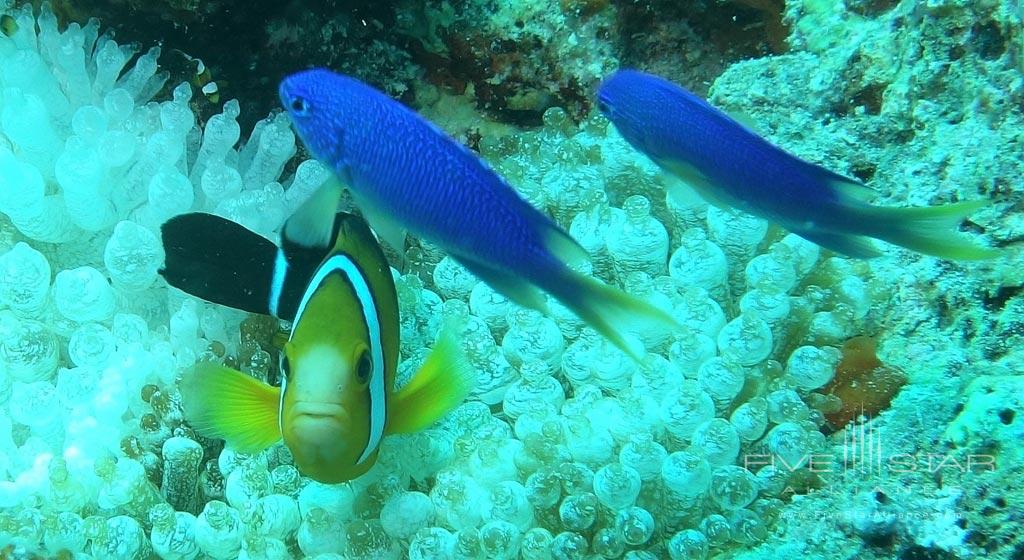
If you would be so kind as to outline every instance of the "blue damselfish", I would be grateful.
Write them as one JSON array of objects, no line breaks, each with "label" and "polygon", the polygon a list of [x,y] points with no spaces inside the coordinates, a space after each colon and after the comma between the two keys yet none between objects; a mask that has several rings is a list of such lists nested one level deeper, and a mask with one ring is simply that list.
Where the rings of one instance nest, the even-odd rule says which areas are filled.
[{"label": "blue damselfish", "polygon": [[[380,236],[401,252],[403,228],[437,245],[500,293],[521,305],[546,311],[546,291],[629,354],[638,359],[643,351],[623,334],[624,323],[639,320],[654,321],[673,329],[679,325],[666,313],[571,269],[566,263],[587,258],[586,252],[547,216],[533,207],[473,152],[406,107],[359,80],[320,68],[294,74],[280,83],[279,96],[304,144],[316,157],[331,168],[351,192],[357,205]],[[289,224],[291,238],[315,245],[328,238],[330,221],[315,215],[327,207],[333,213],[339,191],[327,184]]]},{"label": "blue damselfish", "polygon": [[988,201],[971,201],[935,207],[891,208],[868,204],[875,193],[862,183],[800,159],[771,144],[750,129],[682,87],[660,77],[633,70],[622,70],[606,78],[598,89],[598,107],[630,144],[664,169],[682,179],[711,204],[738,209],[776,223],[824,247],[854,257],[872,257],[881,254],[869,238],[880,239],[918,252],[952,259],[983,259],[998,255],[998,251],[975,244],[955,234],[956,227],[967,215],[986,205]]}]

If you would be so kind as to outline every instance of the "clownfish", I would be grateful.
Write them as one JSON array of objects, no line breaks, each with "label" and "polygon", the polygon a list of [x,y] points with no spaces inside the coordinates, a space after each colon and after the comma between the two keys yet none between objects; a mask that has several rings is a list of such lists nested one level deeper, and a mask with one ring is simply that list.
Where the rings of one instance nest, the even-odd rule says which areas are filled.
[{"label": "clownfish", "polygon": [[238,224],[211,214],[193,213],[174,217],[160,228],[167,259],[161,273],[171,285],[208,301],[291,321],[293,326],[279,358],[282,386],[276,387],[214,361],[198,363],[184,375],[180,385],[184,415],[196,432],[207,437],[224,439],[235,451],[256,453],[283,439],[301,473],[323,483],[340,483],[361,476],[374,464],[383,436],[422,430],[462,402],[472,387],[472,373],[455,338],[443,332],[422,366],[400,390],[395,388],[399,349],[399,323],[397,295],[390,267],[372,232],[360,217],[339,213],[334,223],[334,243],[326,253],[291,243],[286,223],[281,247]]}]

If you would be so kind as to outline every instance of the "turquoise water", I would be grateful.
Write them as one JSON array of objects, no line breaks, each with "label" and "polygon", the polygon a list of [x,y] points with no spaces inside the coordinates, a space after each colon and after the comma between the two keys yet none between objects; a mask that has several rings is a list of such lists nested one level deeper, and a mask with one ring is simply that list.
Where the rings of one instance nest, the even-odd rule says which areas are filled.
[{"label": "turquoise water", "polygon": [[[1024,374],[1020,203],[1024,32],[1016,1],[742,1],[738,2],[416,2],[253,11],[256,26],[221,3],[126,9],[113,5],[4,6],[0,58],[0,557],[20,558],[702,559],[707,558],[1021,558]],[[675,330],[624,327],[646,355],[635,362],[552,298],[545,313],[522,308],[481,282],[441,249],[412,235],[385,251],[395,276],[400,328],[399,388],[412,377],[448,324],[476,378],[467,400],[424,431],[386,436],[370,472],[342,484],[322,484],[305,476],[283,442],[249,455],[195,431],[178,388],[197,362],[214,361],[279,386],[279,355],[289,327],[274,319],[209,303],[166,285],[160,225],[184,212],[213,212],[275,241],[283,224],[332,174],[308,154],[276,102],[276,82],[286,74],[316,63],[355,75],[414,108],[481,157],[590,253],[579,270],[669,313],[682,325]],[[867,183],[883,206],[932,206],[964,200],[991,200],[960,225],[960,235],[1002,250],[997,258],[973,262],[944,261],[878,242],[884,256],[864,261],[832,253],[759,217],[711,205],[629,145],[597,110],[593,95],[599,81],[619,67],[638,67],[684,85],[794,155]],[[131,42],[166,38],[163,50]]]}]

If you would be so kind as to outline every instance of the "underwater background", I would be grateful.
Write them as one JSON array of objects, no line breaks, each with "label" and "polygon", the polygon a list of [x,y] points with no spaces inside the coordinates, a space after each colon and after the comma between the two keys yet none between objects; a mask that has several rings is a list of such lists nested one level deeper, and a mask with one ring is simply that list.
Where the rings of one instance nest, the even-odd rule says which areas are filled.
[{"label": "underwater background", "polygon": [[[226,0],[6,2],[0,37],[0,558],[704,559],[875,558],[921,559],[1024,558],[1024,265],[1019,242],[1024,236],[1024,7],[1015,0],[822,0],[300,1],[248,4]],[[401,378],[420,366],[445,320],[460,324],[459,340],[476,374],[476,387],[466,402],[424,432],[386,437],[372,471],[348,483],[327,486],[301,476],[284,444],[247,456],[195,433],[183,414],[177,382],[199,360],[219,361],[276,384],[279,321],[210,304],[168,286],[157,273],[164,261],[159,225],[186,211],[214,212],[275,240],[284,221],[331,173],[307,155],[277,103],[277,84],[285,75],[316,64],[356,76],[417,110],[482,157],[527,199],[570,233],[591,254],[590,274],[670,312],[686,327],[678,332],[640,332],[649,355],[638,365],[553,300],[549,316],[511,304],[434,246],[409,236],[403,256],[386,249],[395,269],[401,324]],[[998,259],[949,262],[880,243],[886,255],[865,261],[834,254],[759,218],[666,194],[674,180],[623,140],[596,108],[594,92],[600,80],[621,66],[642,69],[681,83],[793,154],[869,184],[886,206],[926,206],[965,200],[990,199],[960,229],[1002,250]]]}]

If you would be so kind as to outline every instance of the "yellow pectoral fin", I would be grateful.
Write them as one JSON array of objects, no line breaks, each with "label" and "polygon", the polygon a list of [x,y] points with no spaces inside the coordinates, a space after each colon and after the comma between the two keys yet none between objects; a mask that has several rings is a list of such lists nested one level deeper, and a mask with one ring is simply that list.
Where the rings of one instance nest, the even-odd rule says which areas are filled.
[{"label": "yellow pectoral fin", "polygon": [[423,365],[406,386],[396,393],[390,401],[387,428],[387,433],[410,433],[425,429],[461,403],[473,388],[475,373],[466,358],[451,328],[446,328]]},{"label": "yellow pectoral fin", "polygon": [[203,362],[197,364],[185,374],[180,387],[182,403],[186,418],[196,432],[206,437],[223,439],[238,452],[255,453],[268,447],[280,439],[279,416],[280,389],[269,385],[241,372],[213,362]]}]

